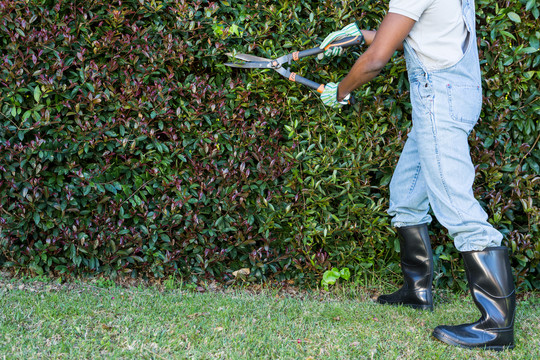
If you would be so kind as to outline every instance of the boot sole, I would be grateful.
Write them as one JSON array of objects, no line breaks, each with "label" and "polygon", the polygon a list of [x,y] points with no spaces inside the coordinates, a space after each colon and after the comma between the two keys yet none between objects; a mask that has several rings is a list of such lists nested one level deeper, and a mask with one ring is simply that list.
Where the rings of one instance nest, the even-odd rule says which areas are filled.
[{"label": "boot sole", "polygon": [[383,302],[377,301],[377,303],[384,305],[396,306],[396,307],[400,306],[409,307],[418,310],[422,310],[433,311],[434,309],[433,305],[425,305],[413,304],[399,303]]},{"label": "boot sole", "polygon": [[457,342],[443,333],[437,331],[433,331],[432,336],[438,340],[449,345],[457,346],[462,348],[471,349],[478,349],[487,350],[502,351],[512,349],[516,346],[514,344],[508,345],[489,345],[483,346],[479,345],[475,346],[468,346]]}]

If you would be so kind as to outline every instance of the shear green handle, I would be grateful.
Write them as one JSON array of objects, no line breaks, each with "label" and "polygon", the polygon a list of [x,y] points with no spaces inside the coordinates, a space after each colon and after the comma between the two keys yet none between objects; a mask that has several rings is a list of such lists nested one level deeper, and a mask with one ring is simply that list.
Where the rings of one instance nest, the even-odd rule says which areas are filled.
[{"label": "shear green handle", "polygon": [[352,37],[348,37],[334,42],[328,45],[326,48],[322,49],[318,47],[297,52],[292,54],[292,60],[297,60],[305,57],[317,55],[333,47],[342,47],[344,48],[363,44],[363,38],[360,36],[354,36]]},{"label": "shear green handle", "polygon": [[[320,84],[318,83],[303,77],[294,73],[291,73],[289,80],[296,82],[309,87],[315,90],[321,94],[324,90],[325,86],[324,84]],[[352,93],[351,93],[349,98],[348,101],[348,105],[353,105],[357,102],[356,101]]]}]

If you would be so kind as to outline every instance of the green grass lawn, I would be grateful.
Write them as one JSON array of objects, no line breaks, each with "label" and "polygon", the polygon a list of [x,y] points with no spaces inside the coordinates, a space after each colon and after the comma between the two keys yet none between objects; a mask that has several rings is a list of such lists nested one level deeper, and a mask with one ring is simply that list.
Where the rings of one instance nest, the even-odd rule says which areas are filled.
[{"label": "green grass lawn", "polygon": [[154,287],[101,287],[91,283],[56,284],[51,282],[6,279],[0,276],[0,359],[268,359],[540,359],[540,303],[537,296],[518,303],[516,323],[516,349],[500,353],[450,347],[431,338],[431,329],[440,324],[454,324],[475,320],[480,316],[469,298],[437,293],[435,312],[421,312],[406,308],[380,306],[372,301],[368,292],[358,288],[343,289],[329,294],[313,293],[288,293],[284,291],[263,290],[257,293],[239,289],[199,293],[180,289],[165,290]]}]

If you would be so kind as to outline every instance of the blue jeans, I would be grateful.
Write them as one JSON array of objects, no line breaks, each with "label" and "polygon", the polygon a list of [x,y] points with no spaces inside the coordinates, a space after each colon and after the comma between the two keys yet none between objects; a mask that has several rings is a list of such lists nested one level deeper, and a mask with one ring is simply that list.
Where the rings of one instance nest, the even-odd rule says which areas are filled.
[{"label": "blue jeans", "polygon": [[491,246],[501,246],[502,234],[487,221],[487,214],[475,198],[472,190],[475,172],[470,156],[468,137],[478,119],[481,110],[482,98],[479,63],[474,28],[474,11],[469,17],[467,24],[471,33],[465,54],[459,62],[450,68],[432,71],[426,69],[410,46],[405,42],[405,54],[410,85],[413,125],[390,183],[390,206],[388,212],[392,217],[392,224],[397,227],[428,223],[432,220],[428,213],[430,206],[437,219],[448,231],[459,251],[481,250]]}]

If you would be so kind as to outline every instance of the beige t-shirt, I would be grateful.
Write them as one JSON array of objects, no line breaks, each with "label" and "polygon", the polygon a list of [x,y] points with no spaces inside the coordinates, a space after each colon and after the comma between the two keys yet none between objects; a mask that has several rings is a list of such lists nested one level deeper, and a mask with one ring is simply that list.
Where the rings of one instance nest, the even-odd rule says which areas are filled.
[{"label": "beige t-shirt", "polygon": [[463,55],[465,49],[468,32],[462,15],[461,0],[390,0],[389,12],[399,14],[417,21],[405,41],[415,50],[419,58],[426,67],[431,70],[446,68],[453,65],[459,61]]}]

